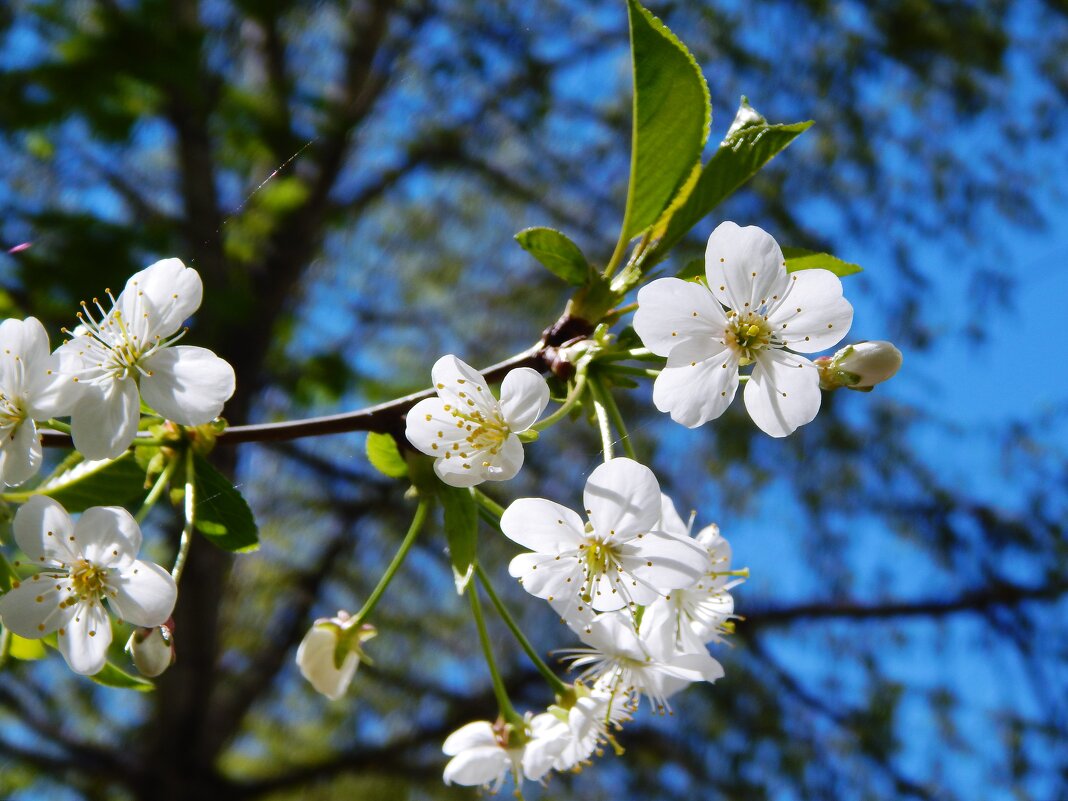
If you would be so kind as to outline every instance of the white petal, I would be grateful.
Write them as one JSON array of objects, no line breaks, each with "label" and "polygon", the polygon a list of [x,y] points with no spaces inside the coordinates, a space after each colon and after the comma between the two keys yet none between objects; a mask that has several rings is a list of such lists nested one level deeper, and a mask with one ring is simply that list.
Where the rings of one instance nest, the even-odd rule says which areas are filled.
[{"label": "white petal", "polygon": [[766,351],[758,354],[756,365],[744,392],[745,405],[755,424],[772,437],[783,437],[791,433],[798,427],[811,421],[816,416],[821,404],[818,373],[814,365],[803,357],[781,351]]},{"label": "white petal", "polygon": [[434,470],[437,476],[446,484],[456,487],[470,487],[482,483],[485,479],[481,469],[476,469],[475,462],[482,454],[468,454],[469,458],[465,459],[459,457],[457,452],[449,452],[447,457],[437,459],[434,464]]},{"label": "white petal", "polygon": [[208,349],[190,346],[177,346],[161,349],[142,361],[142,365],[151,375],[141,377],[141,393],[149,406],[166,418],[182,425],[194,426],[210,422],[220,414],[226,401],[233,395],[235,388],[235,374],[230,364]]},{"label": "white petal", "polygon": [[[72,546],[82,556],[94,565],[125,570],[133,563],[141,547],[142,535],[140,528],[130,513],[125,508],[96,506],[89,508],[81,515],[74,528]],[[139,625],[156,625],[164,620]]]},{"label": "white petal", "polygon": [[448,756],[454,756],[465,750],[480,747],[497,746],[496,738],[491,725],[488,721],[474,721],[463,726],[449,735],[444,742],[442,748],[443,753]]},{"label": "white petal", "polygon": [[36,432],[35,423],[28,418],[15,427],[0,443],[0,481],[9,486],[20,484],[36,474],[40,467],[43,459],[42,447]]},{"label": "white petal", "polygon": [[72,411],[71,424],[75,447],[88,459],[116,458],[131,444],[135,436],[140,417],[140,401],[136,383],[130,378],[113,381],[100,387],[88,388],[78,399]]},{"label": "white petal", "polygon": [[672,349],[681,342],[691,339],[698,340],[721,339],[726,325],[726,318],[720,305],[704,286],[674,278],[662,278],[642,287],[638,294],[638,307],[633,320],[633,327],[645,346],[658,355],[667,356]]},{"label": "white petal", "polygon": [[584,525],[580,516],[568,508],[549,500],[538,498],[525,498],[514,501],[503,513],[500,523],[503,533],[521,546],[538,552],[554,554],[574,550],[585,541]]},{"label": "white petal", "polygon": [[706,277],[710,290],[721,303],[738,312],[755,311],[766,303],[775,303],[775,296],[781,297],[788,287],[789,282],[781,249],[770,234],[755,226],[741,227],[732,222],[723,222],[712,232],[706,248]]},{"label": "white petal", "polygon": [[53,499],[40,495],[34,495],[18,509],[13,524],[14,536],[18,545],[31,561],[51,560],[69,565],[78,559],[79,552],[70,538],[74,531],[74,523],[62,505]]},{"label": "white petal", "polygon": [[201,279],[196,270],[186,267],[177,257],[159,261],[132,276],[118,299],[117,307],[121,310],[124,320],[138,331],[165,338],[176,332],[185,320],[201,306],[203,288]]},{"label": "white petal", "polygon": [[545,378],[536,370],[529,368],[520,368],[509,371],[502,382],[500,404],[504,419],[513,433],[528,430],[543,412],[549,400],[549,389]]},{"label": "white petal", "polygon": [[632,539],[621,548],[620,561],[624,568],[642,582],[654,588],[662,594],[674,589],[687,587],[712,568],[706,549],[686,536],[660,531],[649,531],[640,539]]},{"label": "white petal", "polygon": [[793,350],[804,353],[816,352],[834,346],[845,336],[851,326],[853,315],[852,305],[842,296],[842,285],[840,279],[829,271],[820,269],[800,270],[790,275],[792,286],[778,306],[769,313],[768,321],[777,337]]},{"label": "white petal", "polygon": [[567,724],[548,713],[541,713],[531,720],[532,739],[524,747],[521,759],[523,774],[527,779],[538,781],[552,768],[554,762],[566,746],[570,733]]},{"label": "white petal", "polygon": [[[73,614],[73,607],[62,607],[61,603],[69,597],[65,577],[58,579],[39,574],[25,580],[0,598],[0,619],[3,625],[19,636],[34,639],[43,637],[65,625]],[[58,591],[57,584],[61,587]]]},{"label": "white petal", "polygon": [[173,612],[177,594],[177,586],[169,573],[158,565],[146,561],[136,560],[123,571],[116,580],[109,581],[110,587],[116,591],[109,601],[118,617],[127,622],[144,627],[154,627],[166,622]]},{"label": "white petal", "polygon": [[454,442],[466,441],[467,433],[463,425],[457,426],[457,420],[444,408],[446,403],[437,397],[425,399],[416,404],[406,415],[406,437],[413,447],[428,455],[439,456]]},{"label": "white petal", "polygon": [[672,351],[666,365],[654,383],[653,401],[657,409],[670,414],[673,420],[691,429],[720,416],[733,400],[738,384],[738,356],[734,351],[724,346],[719,350],[711,353],[688,344],[684,344]]},{"label": "white petal", "polygon": [[9,396],[20,396],[28,382],[29,372],[33,365],[42,366],[49,358],[49,344],[47,334],[41,324],[36,318],[30,317],[25,320],[5,319],[0,325],[0,385]]},{"label": "white petal", "polygon": [[448,403],[460,407],[468,405],[468,401],[485,414],[495,414],[499,407],[483,377],[479,372],[455,356],[450,354],[439,358],[432,369],[432,379],[439,396]]},{"label": "white petal", "polygon": [[74,672],[85,675],[93,675],[102,669],[106,661],[107,651],[112,638],[111,626],[106,612],[98,601],[90,603],[82,601],[73,607],[74,612],[65,629],[58,634],[58,647],[70,667]]},{"label": "white petal", "polygon": [[488,452],[474,453],[470,454],[474,468],[480,471],[483,480],[501,481],[510,480],[520,471],[524,462],[524,452],[522,443],[515,434],[509,434],[497,454],[491,456]]},{"label": "white petal", "polygon": [[477,786],[502,783],[511,767],[511,760],[507,752],[498,745],[466,749],[459,753],[448,762],[444,770],[443,779],[446,784],[457,784],[467,786]]},{"label": "white petal", "polygon": [[558,599],[578,598],[578,592],[582,579],[581,569],[575,554],[566,554],[559,557],[542,553],[524,553],[513,558],[509,565],[509,573],[514,577],[520,579],[525,590],[536,597],[554,601]]},{"label": "white petal", "polygon": [[335,667],[334,654],[338,639],[337,634],[333,629],[319,626],[312,626],[303,639],[298,648],[296,660],[302,676],[310,682],[315,690],[331,700],[337,700],[346,692],[355,674],[359,664],[359,657],[354,651],[347,654],[340,670]]},{"label": "white petal", "polygon": [[598,466],[588,478],[584,491],[584,503],[597,536],[606,539],[623,540],[649,530],[655,525],[660,513],[660,491],[658,482],[649,468],[628,458],[620,457]]},{"label": "white petal", "polygon": [[78,384],[72,381],[72,377],[63,373],[60,358],[54,355],[49,355],[44,359],[27,364],[28,373],[25,400],[25,410],[30,418],[37,420],[46,420],[53,417],[69,416],[71,410],[82,393]]},{"label": "white petal", "polygon": [[655,528],[658,530],[681,536],[689,536],[691,526],[684,522],[676,510],[674,503],[668,495],[661,493],[661,512],[659,521]]}]

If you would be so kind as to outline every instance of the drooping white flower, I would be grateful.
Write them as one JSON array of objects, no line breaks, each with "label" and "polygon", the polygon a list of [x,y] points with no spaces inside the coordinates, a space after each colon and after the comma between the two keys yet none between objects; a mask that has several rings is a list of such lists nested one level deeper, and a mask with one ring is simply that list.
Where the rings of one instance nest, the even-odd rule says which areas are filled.
[{"label": "drooping white flower", "polygon": [[414,406],[406,416],[406,435],[410,443],[421,452],[436,458],[434,465],[436,474],[448,485],[466,488],[487,481],[511,480],[522,467],[524,456],[522,444],[517,434],[526,431],[535,423],[549,401],[549,388],[543,376],[531,368],[520,368],[509,371],[502,382],[500,402],[495,398],[481,374],[453,355],[440,357],[432,369],[432,378],[439,397],[425,399]]},{"label": "drooping white flower", "polygon": [[90,676],[103,668],[112,632],[104,600],[116,616],[139,627],[156,627],[169,619],[178,593],[175,583],[168,571],[153,563],[136,559],[142,540],[141,530],[129,512],[119,507],[91,507],[75,523],[63,507],[54,500],[40,495],[33,497],[16,512],[13,527],[16,542],[31,561],[43,571],[18,583],[0,599],[0,621],[16,635],[37,639],[56,631],[59,649],[73,671]]},{"label": "drooping white flower", "polygon": [[85,302],[71,340],[56,350],[62,370],[77,390],[71,414],[74,444],[88,459],[115,458],[132,443],[138,427],[141,399],[165,418],[186,426],[202,425],[216,418],[236,388],[233,367],[206,348],[174,345],[186,333],[181,324],[200,307],[203,286],[198,273],[175,258],[158,261],[130,278],[109,312],[94,298],[98,318]]},{"label": "drooping white flower", "polygon": [[[667,618],[674,620],[678,647],[684,650],[695,651],[702,649],[707,642],[722,642],[726,624],[734,615],[734,601],[729,590],[744,580],[745,571],[731,571],[731,549],[729,543],[722,536],[717,525],[711,524],[700,531],[693,539],[707,550],[711,567],[692,584],[672,592],[669,597],[657,599],[652,606],[664,606]],[[683,522],[670,498],[664,494],[662,501],[661,527],[668,531],[689,535],[693,524]]]},{"label": "drooping white flower", "polygon": [[64,392],[57,373],[58,361],[51,355],[47,333],[36,317],[24,320],[7,319],[0,323],[0,482],[7,485],[20,484],[36,474],[42,462],[42,451],[34,421],[66,414],[69,398]]},{"label": "drooping white flower", "polygon": [[654,405],[691,429],[720,416],[731,402],[739,385],[739,367],[754,364],[744,391],[745,406],[755,423],[770,436],[783,437],[814,418],[821,404],[818,372],[810,360],[793,352],[812,353],[835,345],[849,331],[854,310],[843,297],[840,279],[827,270],[813,269],[787,273],[780,246],[764,230],[723,222],[710,236],[706,251],[706,285],[670,278],[655,280],[640,290],[633,327],[648,349],[668,360],[654,384]]},{"label": "drooping white flower", "polygon": [[139,672],[146,677],[157,677],[167,670],[175,661],[176,655],[173,632],[173,620],[169,620],[162,625],[151,627],[139,627],[132,632],[125,649],[130,655]]},{"label": "drooping white flower", "polygon": [[902,353],[889,341],[861,341],[847,346],[839,350],[831,357],[821,357],[815,361],[820,371],[822,388],[831,390],[843,387],[860,391],[869,391],[876,385],[892,378],[899,370],[903,361]]},{"label": "drooping white flower", "polygon": [[540,498],[519,499],[511,504],[501,518],[501,529],[510,539],[535,552],[516,555],[508,569],[532,595],[549,600],[566,621],[588,612],[587,607],[601,612],[648,604],[664,593],[688,585],[709,569],[707,552],[688,537],[657,529],[660,512],[660,492],[658,482],[650,469],[628,458],[616,458],[597,467],[588,479],[584,493],[584,507],[590,522],[584,524],[580,515],[559,504]]},{"label": "drooping white flower", "polygon": [[582,668],[581,680],[594,679],[594,688],[616,698],[624,698],[629,705],[636,707],[638,697],[645,694],[659,711],[667,710],[670,697],[691,683],[699,681],[713,682],[724,675],[722,667],[703,647],[697,650],[682,649],[678,646],[675,634],[675,620],[666,606],[654,604],[645,609],[637,630],[631,616],[622,612],[611,612],[597,615],[579,635],[587,647],[563,650],[562,654],[571,659],[573,668]]},{"label": "drooping white flower", "polygon": [[580,682],[576,682],[573,686],[576,696],[570,708],[555,706],[549,708],[550,712],[567,724],[568,730],[565,747],[552,765],[556,771],[570,770],[584,763],[605,743],[611,741],[613,729],[618,729],[631,718],[631,709],[623,698],[599,688],[590,689]]},{"label": "drooping white flower", "polygon": [[336,617],[317,619],[297,647],[296,662],[302,675],[311,683],[315,690],[332,700],[337,700],[346,692],[364,655],[359,646],[376,635],[376,630],[370,624],[360,624],[360,628],[351,641],[340,668],[337,664],[335,656],[340,638],[356,624],[356,619],[343,611],[339,611]]},{"label": "drooping white flower", "polygon": [[568,726],[548,712],[536,715],[526,714],[524,732],[517,732],[503,721],[478,721],[467,724],[451,734],[443,743],[443,752],[452,758],[446,765],[443,778],[446,784],[486,787],[495,793],[500,789],[509,773],[513,775],[518,790],[523,778],[538,781],[552,768],[554,762],[567,744]]}]

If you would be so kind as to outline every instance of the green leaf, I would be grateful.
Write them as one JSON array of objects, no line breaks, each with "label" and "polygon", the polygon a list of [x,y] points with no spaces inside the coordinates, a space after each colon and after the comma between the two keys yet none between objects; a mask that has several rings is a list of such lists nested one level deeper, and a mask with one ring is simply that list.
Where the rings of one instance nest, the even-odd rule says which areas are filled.
[{"label": "green leaf", "polygon": [[9,648],[9,653],[13,658],[24,661],[34,661],[39,660],[45,657],[47,653],[44,645],[39,639],[29,639],[21,637],[12,633]]},{"label": "green leaf", "polygon": [[840,277],[843,277],[861,272],[863,268],[856,264],[847,262],[827,253],[822,253],[799,248],[790,248],[784,247],[782,250],[786,263],[787,272],[809,269],[825,269]]},{"label": "green leaf", "polygon": [[155,688],[155,684],[141,677],[133,675],[122,670],[109,661],[101,671],[90,677],[95,682],[104,686],[141,692],[152,692]]},{"label": "green leaf", "polygon": [[113,505],[128,506],[136,503],[146,494],[144,469],[138,465],[133,453],[128,451],[116,459],[86,461],[77,452],[64,460],[56,470],[29,494],[43,494],[61,503],[71,513],[81,512],[94,505]]},{"label": "green leaf", "polygon": [[698,257],[688,261],[684,267],[677,273],[676,277],[683,280],[689,280],[695,278],[704,278],[706,273],[705,268],[705,261],[704,257]]},{"label": "green leaf", "polygon": [[[726,139],[702,170],[691,192],[670,216],[665,217],[654,232],[656,244],[650,247],[642,261],[643,273],[664,259],[672,247],[688,233],[690,229],[751,178],[775,156],[812,125],[811,120],[785,125],[749,124],[737,130]],[[739,112],[740,117],[745,109],[755,115],[746,103]]]},{"label": "green leaf", "polygon": [[442,485],[440,496],[444,509],[444,525],[457,592],[462,595],[472,577],[476,558],[478,519],[478,506],[469,489]]},{"label": "green leaf", "polygon": [[543,227],[532,227],[521,231],[514,236],[518,244],[554,274],[568,283],[577,286],[582,286],[586,284],[590,269],[588,262],[579,247],[564,234],[554,229]]},{"label": "green leaf", "polygon": [[365,448],[367,456],[372,466],[385,475],[392,478],[402,478],[408,475],[408,466],[398,447],[396,442],[391,435],[382,433],[370,432],[367,436]]},{"label": "green leaf", "polygon": [[198,454],[194,458],[195,505],[194,512],[194,525],[206,538],[221,549],[233,552],[247,552],[256,550],[259,546],[257,526],[247,502],[227,478],[217,470],[203,457]]},{"label": "green leaf", "polygon": [[707,85],[696,61],[687,49],[665,25],[635,0],[628,0],[634,83],[631,166],[627,201],[619,247],[652,226],[699,165],[701,152],[707,139],[711,116],[711,104]]}]

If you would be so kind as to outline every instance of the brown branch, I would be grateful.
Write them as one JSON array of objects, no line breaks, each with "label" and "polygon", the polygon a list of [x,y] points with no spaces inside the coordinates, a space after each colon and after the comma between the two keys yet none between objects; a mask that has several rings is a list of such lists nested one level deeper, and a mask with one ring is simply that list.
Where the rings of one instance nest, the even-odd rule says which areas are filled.
[{"label": "brown branch", "polygon": [[[435,394],[431,388],[399,398],[355,411],[299,420],[263,424],[241,425],[227,428],[218,437],[218,443],[233,444],[248,442],[282,441],[314,436],[361,431],[398,432],[406,412],[418,402]],[[542,352],[546,346],[545,341],[482,371],[487,380],[493,382],[501,379],[511,369],[526,366],[543,368]],[[51,447],[70,447],[74,444],[68,434],[44,429],[41,433],[42,444]]]},{"label": "brown branch", "polygon": [[1031,587],[996,582],[990,586],[966,592],[955,598],[925,599],[913,601],[898,601],[882,603],[862,603],[851,601],[811,603],[751,610],[747,613],[745,623],[738,629],[743,633],[766,627],[781,626],[808,620],[844,620],[861,621],[866,620],[917,617],[940,617],[964,612],[983,613],[993,608],[1016,605],[1030,601],[1054,601],[1068,594],[1068,582],[1054,582],[1049,584]]}]

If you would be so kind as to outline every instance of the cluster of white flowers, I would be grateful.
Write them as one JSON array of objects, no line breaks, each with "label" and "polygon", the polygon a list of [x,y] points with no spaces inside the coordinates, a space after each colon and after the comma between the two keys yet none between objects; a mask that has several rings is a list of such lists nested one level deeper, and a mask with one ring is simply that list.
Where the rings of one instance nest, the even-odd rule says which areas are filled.
[{"label": "cluster of white flowers", "polygon": [[[182,324],[201,304],[202,283],[198,273],[175,258],[157,262],[131,277],[117,298],[106,292],[112,308],[106,309],[98,299],[83,304],[70,339],[50,353],[48,334],[36,318],[0,322],[0,481],[9,486],[25,482],[37,473],[43,461],[38,424],[59,425],[55,418],[68,416],[75,447],[89,460],[117,458],[134,442],[145,406],[162,417],[190,427],[215,420],[236,386],[233,368],[209,350],[174,344],[185,334]],[[0,600],[0,622],[17,635],[37,639],[56,633],[58,648],[74,672],[93,675],[103,668],[113,635],[104,602],[119,619],[142,628],[131,637],[129,649],[148,675],[163,672],[173,655],[168,622],[178,593],[174,578],[158,565],[137,559],[142,537],[140,527],[127,510],[108,506],[89,507],[76,522],[56,500],[35,494],[15,513],[15,542],[40,573],[17,581]]]},{"label": "cluster of white flowers", "polygon": [[[501,718],[468,723],[444,742],[446,783],[497,788],[512,774],[519,795],[523,779],[541,781],[552,771],[578,770],[607,743],[618,749],[614,735],[638,710],[643,695],[657,713],[670,711],[670,697],[694,682],[716,682],[725,672],[707,648],[733,631],[734,604],[731,592],[749,573],[731,568],[731,547],[713,524],[693,534],[693,516],[685,523],[649,468],[630,458],[613,458],[606,439],[605,461],[587,477],[581,513],[546,498],[515,499],[499,516],[502,533],[527,551],[513,557],[508,570],[528,593],[549,603],[583,645],[558,651],[579,675],[566,686],[534,654],[530,654],[557,693],[555,703],[542,712],[518,716],[497,686]],[[817,268],[790,273],[777,242],[762,229],[725,222],[708,239],[704,280],[659,279],[640,289],[633,328],[650,353],[667,359],[652,388],[655,406],[691,429],[722,415],[743,381],[745,405],[756,425],[772,437],[786,436],[818,414],[821,390],[842,387],[865,390],[895,373],[901,356],[890,343],[860,343],[813,362],[804,356],[836,345],[849,330],[854,313],[835,274]],[[407,413],[406,436],[413,448],[434,458],[434,472],[444,484],[465,488],[515,477],[524,462],[523,442],[537,438],[533,432],[560,419],[581,398],[585,373],[603,343],[595,338],[581,345],[574,390],[550,420],[537,424],[550,398],[546,379],[530,368],[514,369],[503,377],[499,401],[482,374],[451,354],[438,359],[431,372],[437,396],[420,401]],[[321,693],[335,699],[345,690],[362,656],[355,637],[344,633],[358,622],[340,613],[338,618],[316,621],[297,653],[301,671]],[[602,433],[623,423],[609,420],[602,387],[590,390]],[[475,595],[476,620],[482,625]]]}]

